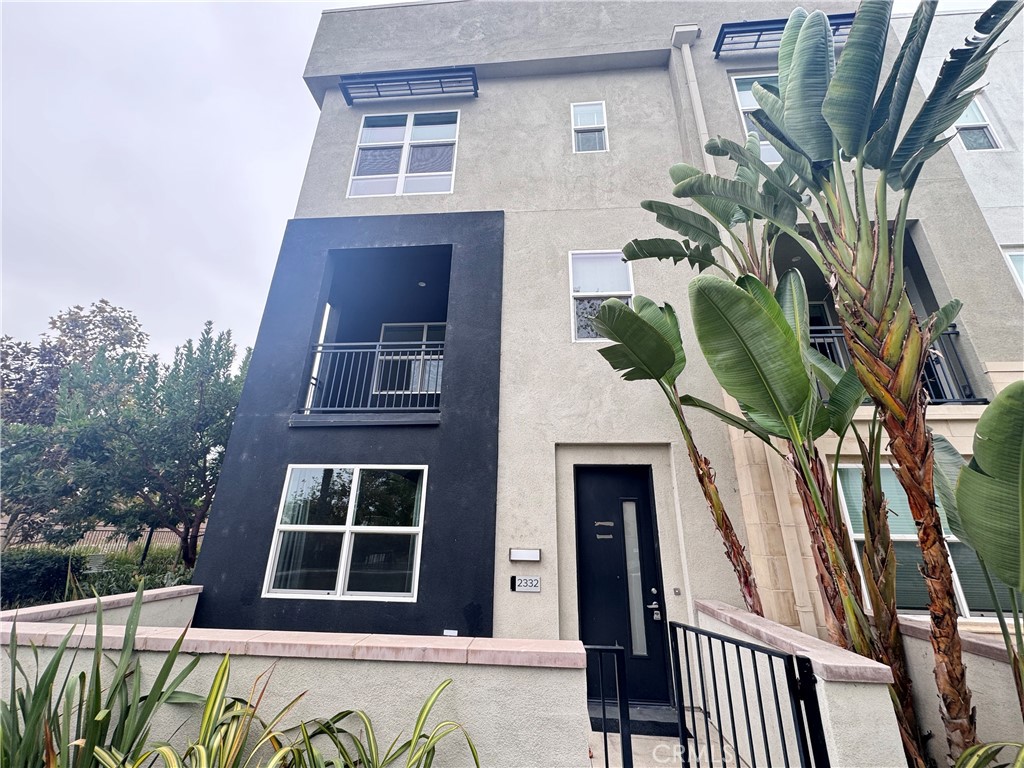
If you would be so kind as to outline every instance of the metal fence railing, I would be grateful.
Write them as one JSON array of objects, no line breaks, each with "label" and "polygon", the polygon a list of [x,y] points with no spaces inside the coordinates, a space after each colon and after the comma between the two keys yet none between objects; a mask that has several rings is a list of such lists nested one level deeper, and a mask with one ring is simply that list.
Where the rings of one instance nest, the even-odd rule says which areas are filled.
[{"label": "metal fence railing", "polygon": [[[955,324],[951,324],[931,346],[929,357],[924,370],[924,385],[931,404],[984,404],[988,401],[975,395],[958,350],[959,332]],[[811,326],[811,345],[825,357],[844,368],[848,368],[851,363],[843,334],[840,326]]]},{"label": "metal fence railing", "polygon": [[803,768],[829,768],[830,764],[810,660],[677,622],[670,622],[676,700],[683,768],[702,766],[751,766],[799,766]]},{"label": "metal fence railing", "polygon": [[[619,735],[621,750],[621,768],[633,768],[632,742],[629,710],[626,692],[625,649],[619,646],[589,646],[584,646],[590,666],[596,666],[600,704],[600,728],[603,740],[604,768],[609,768],[612,764],[609,748],[609,733],[613,732],[613,722]],[[612,699],[615,703],[616,709],[614,717],[609,717],[608,704]],[[610,689],[614,686],[614,699],[610,698]],[[608,659],[612,662],[610,670],[606,668]]]},{"label": "metal fence railing", "polygon": [[336,343],[314,345],[312,375],[303,413],[379,412],[384,411],[438,411],[444,362],[444,341],[426,341],[413,343],[401,342]]}]

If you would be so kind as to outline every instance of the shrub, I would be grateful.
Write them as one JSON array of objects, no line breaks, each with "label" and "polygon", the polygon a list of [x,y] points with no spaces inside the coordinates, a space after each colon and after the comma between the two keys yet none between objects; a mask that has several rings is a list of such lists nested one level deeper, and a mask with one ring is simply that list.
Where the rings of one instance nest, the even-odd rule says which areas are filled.
[{"label": "shrub", "polygon": [[81,579],[85,563],[85,557],[80,553],[69,550],[50,547],[41,547],[9,550],[2,555],[2,582],[0,586],[0,604],[4,609],[58,602],[65,600],[69,569],[74,579]]},{"label": "shrub", "polygon": [[178,549],[174,547],[151,547],[141,570],[139,564],[143,547],[137,546],[125,551],[109,553],[102,564],[93,572],[86,574],[80,582],[81,591],[87,596],[93,595],[93,589],[99,596],[134,592],[144,578],[147,589],[190,583],[192,571],[181,563]]}]

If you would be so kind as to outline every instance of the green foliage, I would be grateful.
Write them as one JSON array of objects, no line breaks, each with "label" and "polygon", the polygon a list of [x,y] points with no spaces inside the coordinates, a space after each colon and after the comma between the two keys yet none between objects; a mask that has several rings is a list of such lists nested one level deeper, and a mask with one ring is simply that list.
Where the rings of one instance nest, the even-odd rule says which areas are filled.
[{"label": "green foliage", "polygon": [[78,652],[68,649],[77,630],[70,630],[48,662],[42,665],[36,646],[30,646],[37,673],[31,676],[20,661],[16,625],[7,650],[10,664],[7,673],[9,689],[6,699],[0,703],[0,762],[7,768],[91,768],[95,763],[94,748],[102,746],[134,760],[144,753],[155,713],[176,691],[198,663],[198,657],[186,663],[172,679],[171,673],[177,661],[184,632],[165,657],[148,690],[143,690],[139,662],[134,656],[134,645],[142,603],[142,589],[137,592],[125,627],[123,644],[112,674],[103,676],[103,624],[102,607],[98,602],[92,658],[88,671],[71,674]]},{"label": "green foliage", "polygon": [[[329,761],[339,768],[381,768],[396,763],[404,755],[406,768],[429,768],[434,762],[438,745],[450,735],[460,731],[464,737],[475,766],[480,767],[479,754],[470,736],[463,726],[453,721],[441,721],[428,731],[427,720],[441,693],[453,682],[447,678],[425,700],[412,727],[410,738],[399,745],[400,733],[383,753],[370,717],[362,710],[346,711],[329,720],[316,722],[313,736],[323,734],[330,740],[337,752],[337,760]],[[293,749],[297,768],[318,768],[326,763],[315,747],[311,748],[308,729],[302,726],[302,749]],[[358,721],[362,731],[360,735],[339,725],[349,717]],[[266,768],[274,768],[273,762]]]},{"label": "green foliage", "polygon": [[144,582],[150,589],[191,583],[191,570],[181,563],[179,550],[175,547],[151,547],[143,566],[139,568],[142,546],[136,546],[128,550],[102,554],[102,562],[94,563],[86,571],[86,561],[90,554],[88,550],[39,547],[9,549],[3,556],[2,609],[25,607],[87,597],[135,592]]},{"label": "green foliage", "polygon": [[64,601],[70,574],[80,580],[85,562],[84,554],[51,547],[38,547],[9,550],[3,554],[2,573],[2,609]]},{"label": "green foliage", "polygon": [[[955,768],[997,768],[997,766],[1012,766],[1012,768],[1024,768],[1024,743],[1016,742],[996,742],[992,743],[975,745],[965,750],[955,762]],[[1001,760],[997,763],[997,758]]]}]

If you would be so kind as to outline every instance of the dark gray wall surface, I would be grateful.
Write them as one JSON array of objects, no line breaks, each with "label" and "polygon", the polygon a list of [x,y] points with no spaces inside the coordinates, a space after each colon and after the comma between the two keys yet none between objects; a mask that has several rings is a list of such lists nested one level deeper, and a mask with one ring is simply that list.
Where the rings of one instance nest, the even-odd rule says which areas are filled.
[{"label": "dark gray wall surface", "polygon": [[[416,634],[441,634],[444,629],[457,629],[461,635],[489,636],[492,630],[500,338],[504,214],[500,212],[292,220],[288,224],[228,448],[214,505],[193,581],[205,587],[196,612],[195,626]],[[289,417],[300,406],[309,380],[310,350],[318,337],[322,309],[331,287],[331,258],[341,249],[392,248],[429,245],[451,245],[451,273],[440,425],[432,426],[338,426],[289,428]],[[426,464],[428,468],[418,596],[416,603],[260,597],[288,464],[372,464]]]}]

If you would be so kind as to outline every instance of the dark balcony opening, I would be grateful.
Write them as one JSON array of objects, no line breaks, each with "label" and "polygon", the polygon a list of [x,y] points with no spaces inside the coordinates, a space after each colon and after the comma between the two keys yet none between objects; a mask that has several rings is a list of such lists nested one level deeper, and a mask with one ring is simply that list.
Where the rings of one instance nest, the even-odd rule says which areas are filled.
[{"label": "dark balcony opening", "polygon": [[433,246],[335,251],[331,254],[328,299],[320,314],[322,321],[318,342],[311,350],[310,384],[300,414],[362,414],[437,413],[440,409],[444,363],[451,260],[451,246]]},{"label": "dark balcony opening", "polygon": [[[831,293],[820,271],[794,242],[785,237],[779,242],[775,255],[775,267],[779,277],[793,267],[800,271],[805,280],[810,308],[810,324],[811,342],[817,351],[833,362],[847,369],[851,365],[849,354],[837,317]],[[959,339],[960,331],[953,323],[932,346],[924,373],[924,386],[931,404],[986,404],[988,400],[976,396],[961,357]],[[912,240],[908,236],[905,245],[904,259],[907,292],[921,323],[939,307]]]}]

